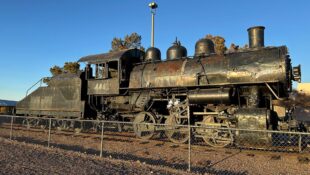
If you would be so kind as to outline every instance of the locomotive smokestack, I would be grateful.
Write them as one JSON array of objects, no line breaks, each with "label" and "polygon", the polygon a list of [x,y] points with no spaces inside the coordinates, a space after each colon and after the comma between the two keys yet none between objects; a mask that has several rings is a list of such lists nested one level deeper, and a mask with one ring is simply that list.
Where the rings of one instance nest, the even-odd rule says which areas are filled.
[{"label": "locomotive smokestack", "polygon": [[263,26],[254,26],[256,27],[252,27],[247,29],[249,38],[249,47],[252,48],[257,48],[264,47],[264,31],[265,27]]}]

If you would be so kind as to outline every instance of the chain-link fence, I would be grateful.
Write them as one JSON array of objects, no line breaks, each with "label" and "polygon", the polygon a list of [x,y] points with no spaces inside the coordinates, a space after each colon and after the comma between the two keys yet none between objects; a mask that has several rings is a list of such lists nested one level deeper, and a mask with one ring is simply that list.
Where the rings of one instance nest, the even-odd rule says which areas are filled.
[{"label": "chain-link fence", "polygon": [[[143,164],[158,165],[183,170],[191,170],[195,172],[206,173],[226,173],[228,171],[224,169],[215,166],[227,158],[223,157],[230,157],[239,154],[240,150],[260,150],[276,152],[285,152],[310,153],[310,133],[261,130],[251,130],[231,128],[227,128],[199,125],[201,126],[178,125],[156,124],[141,122],[124,122],[64,119],[11,116],[0,116],[0,137],[6,138],[23,142],[76,151],[108,158],[135,161]],[[235,173],[239,171],[230,171],[228,173]]]},{"label": "chain-link fence", "polygon": [[203,144],[208,145],[212,147],[222,147],[236,149],[256,150],[260,150],[278,152],[309,152],[310,150],[309,146],[310,142],[310,133],[304,132],[275,131],[267,130],[240,129],[232,128],[224,128],[201,126],[196,127],[191,125],[192,130],[196,133],[196,141],[194,144],[202,145]]}]

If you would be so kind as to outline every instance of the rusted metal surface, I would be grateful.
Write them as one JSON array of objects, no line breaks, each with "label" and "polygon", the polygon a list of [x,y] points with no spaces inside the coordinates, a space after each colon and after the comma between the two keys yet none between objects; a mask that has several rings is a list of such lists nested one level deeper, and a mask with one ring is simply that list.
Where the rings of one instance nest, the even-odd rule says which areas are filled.
[{"label": "rusted metal surface", "polygon": [[[245,109],[240,109],[236,112],[235,116],[237,121],[238,126],[236,126],[240,129],[244,129],[263,130],[267,130],[267,122],[270,118],[270,111],[267,110],[263,108],[249,108]],[[242,140],[247,140],[247,142],[251,142],[249,141],[263,143],[270,142],[271,138],[270,137],[267,133],[256,133],[244,132],[240,131],[236,133],[236,137],[239,142]]]},{"label": "rusted metal surface", "polygon": [[151,48],[148,48],[145,54],[145,59],[143,60],[148,61],[161,61],[161,52],[158,48],[154,47],[149,47]]},{"label": "rusted metal surface", "polygon": [[256,27],[252,27],[248,29],[249,41],[249,47],[252,48],[257,48],[264,47],[264,31],[265,27],[261,26],[254,26]]},{"label": "rusted metal surface", "polygon": [[195,45],[195,56],[203,56],[213,54],[215,53],[214,46],[214,44],[212,40],[205,38],[198,40]]},{"label": "rusted metal surface", "polygon": [[114,78],[110,78],[102,80],[89,80],[88,83],[88,94],[91,95],[100,95],[105,94],[114,95],[118,95],[119,93],[119,84],[118,77]]},{"label": "rusted metal surface", "polygon": [[116,52],[112,52],[100,54],[91,55],[80,58],[78,62],[87,62],[92,64],[96,63],[100,63],[108,61],[118,60],[122,58],[133,58],[131,59],[139,58],[139,59],[144,56],[144,52],[138,49],[128,49],[124,50]]},{"label": "rusted metal surface", "polygon": [[242,128],[255,129],[260,130],[264,130],[268,129],[265,127],[267,126],[266,122],[268,121],[270,113],[265,109],[259,108],[249,108],[247,109],[239,109],[236,113],[235,115],[238,122],[238,127],[242,129]]},{"label": "rusted metal surface", "polygon": [[211,89],[206,89],[194,90],[189,92],[188,97],[189,103],[194,104],[227,104],[231,103],[232,93],[232,89],[228,88],[215,88]]},{"label": "rusted metal surface", "polygon": [[182,46],[180,41],[176,40],[171,47],[169,47],[167,51],[166,58],[167,60],[171,60],[180,58],[188,56],[187,55],[187,49],[183,46]]},{"label": "rusted metal surface", "polygon": [[244,83],[277,81],[286,84],[287,79],[286,74],[287,70],[286,61],[287,50],[285,46],[279,47],[266,48],[259,50],[250,50],[247,52],[241,52],[229,54],[223,56],[215,55],[211,55],[207,57],[190,59],[191,58],[181,59],[136,66],[131,73],[130,83],[129,88],[139,88],[162,87],[181,87],[203,85],[209,85],[221,83]]},{"label": "rusted metal surface", "polygon": [[51,79],[47,87],[41,87],[37,89],[32,93],[23,99],[17,104],[16,109],[16,114],[40,115],[47,116],[60,116],[81,117],[84,112],[85,108],[85,102],[82,98],[82,81],[80,78],[80,74],[61,74]]}]

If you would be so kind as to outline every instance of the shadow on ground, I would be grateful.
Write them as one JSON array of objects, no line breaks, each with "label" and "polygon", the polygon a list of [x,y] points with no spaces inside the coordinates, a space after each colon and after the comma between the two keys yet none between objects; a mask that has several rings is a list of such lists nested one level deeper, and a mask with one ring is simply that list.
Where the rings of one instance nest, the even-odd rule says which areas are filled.
[{"label": "shadow on ground", "polygon": [[[188,165],[186,162],[182,163],[174,163],[166,161],[167,160],[157,159],[147,158],[131,154],[132,153],[125,153],[111,152],[103,151],[102,156],[104,157],[122,160],[130,161],[134,161],[145,162],[146,164],[153,165],[158,165],[172,168],[180,170],[186,171],[188,167]],[[221,174],[242,175],[247,174],[247,172],[241,172],[226,170],[221,170],[213,168],[213,166],[223,161],[239,154],[239,151],[238,153],[230,155],[226,157],[219,161],[209,165],[210,166],[193,166],[191,167],[191,171],[197,173],[205,173],[216,174],[220,175]],[[59,144],[51,143],[50,146],[53,147],[71,151],[80,152],[92,155],[100,155],[100,151],[95,149],[88,149],[83,147],[79,145],[73,145]],[[36,144],[44,146],[48,145],[47,141],[44,141],[31,138],[27,137],[14,137],[14,140],[21,142],[24,142],[32,144]]]}]

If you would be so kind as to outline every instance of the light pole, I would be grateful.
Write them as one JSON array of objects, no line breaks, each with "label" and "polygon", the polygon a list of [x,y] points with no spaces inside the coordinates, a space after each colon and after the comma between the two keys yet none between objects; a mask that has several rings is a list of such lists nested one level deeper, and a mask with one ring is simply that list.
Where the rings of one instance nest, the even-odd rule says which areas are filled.
[{"label": "light pole", "polygon": [[152,16],[152,23],[151,38],[151,47],[154,47],[154,19],[156,11],[156,8],[159,6],[154,2],[150,2],[148,6],[150,7]]}]

